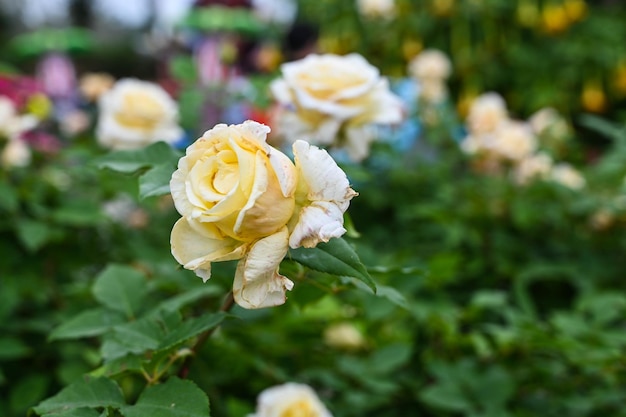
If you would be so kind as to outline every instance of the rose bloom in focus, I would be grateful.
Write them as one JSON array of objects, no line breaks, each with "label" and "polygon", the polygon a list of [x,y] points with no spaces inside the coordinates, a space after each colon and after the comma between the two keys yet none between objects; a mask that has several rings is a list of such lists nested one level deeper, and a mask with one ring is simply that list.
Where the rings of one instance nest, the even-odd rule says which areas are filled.
[{"label": "rose bloom in focus", "polygon": [[319,398],[313,389],[307,385],[295,383],[286,383],[286,384],[275,386],[267,389],[261,392],[257,400],[257,405],[255,413],[247,417],[332,417],[332,415]]},{"label": "rose bloom in focus", "polygon": [[192,270],[205,281],[211,277],[211,262],[239,260],[233,286],[233,295],[236,303],[245,308],[259,308],[284,304],[286,297],[285,292],[292,289],[293,282],[278,273],[279,265],[289,248],[311,247],[344,234],[343,217],[351,198],[357,195],[350,187],[346,176],[327,152],[302,141],[296,141],[293,145],[295,164],[284,154],[266,143],[269,127],[253,121],[247,121],[239,125],[217,125],[188,147],[171,179],[170,187],[175,206],[182,217],[174,225],[171,235],[172,255],[187,269]]},{"label": "rose bloom in focus", "polygon": [[279,106],[273,122],[279,136],[288,142],[294,137],[303,137],[317,145],[344,148],[352,160],[359,161],[368,156],[370,144],[376,137],[373,125],[399,123],[403,117],[403,106],[401,100],[390,91],[387,79],[382,77],[377,69],[371,65],[361,56],[357,54],[342,56],[331,54],[320,55],[312,54],[301,60],[281,65],[282,77],[271,82],[271,91]]},{"label": "rose bloom in focus", "polygon": [[176,102],[158,85],[150,82],[133,79],[121,79],[112,88],[101,95],[98,102],[99,108],[99,117],[96,131],[96,135],[100,144],[105,147],[116,150],[135,149],[143,147],[158,141],[172,143],[178,140],[183,136],[183,132],[178,123],[178,108]]}]

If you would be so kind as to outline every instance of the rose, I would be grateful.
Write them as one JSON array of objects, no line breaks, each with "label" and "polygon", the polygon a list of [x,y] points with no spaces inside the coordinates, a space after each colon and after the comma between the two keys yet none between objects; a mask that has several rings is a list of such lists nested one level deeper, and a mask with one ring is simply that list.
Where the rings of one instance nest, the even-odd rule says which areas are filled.
[{"label": "rose", "polygon": [[550,173],[550,177],[553,181],[558,183],[566,187],[574,190],[578,190],[584,187],[586,183],[585,178],[573,167],[569,164],[565,163],[560,163],[555,165]]},{"label": "rose", "polygon": [[505,101],[498,93],[485,93],[472,101],[467,118],[467,125],[468,129],[471,134],[481,134],[493,132],[501,122],[508,119],[508,113]]},{"label": "rose", "polygon": [[369,144],[374,138],[369,125],[397,123],[402,120],[402,104],[399,98],[390,92],[387,79],[381,77],[379,71],[358,54],[351,54],[344,56],[329,54],[322,55],[312,54],[303,59],[281,65],[282,77],[271,82],[271,91],[280,106],[280,110],[276,114],[274,122],[280,136],[287,139],[294,137],[303,137],[315,144],[345,147],[350,157],[357,161],[366,157],[369,151]]},{"label": "rose", "polygon": [[133,149],[142,147],[158,141],[163,141],[171,143],[181,138],[183,133],[178,124],[178,110],[176,102],[161,87],[154,83],[132,79],[121,79],[112,88],[101,95],[98,102],[99,108],[99,118],[96,133],[99,143],[104,146],[113,149]]},{"label": "rose", "polygon": [[332,417],[332,415],[321,401],[313,389],[309,385],[294,383],[286,383],[286,384],[275,386],[262,391],[258,397],[257,402],[256,413],[247,417],[275,417],[296,416],[319,417]]},{"label": "rose", "polygon": [[516,182],[521,185],[527,184],[530,180],[538,177],[541,178],[545,178],[549,175],[552,168],[553,162],[550,156],[545,153],[539,153],[532,155],[525,158],[520,161],[515,168],[513,175]]},{"label": "rose", "polygon": [[338,349],[355,350],[365,347],[365,339],[359,330],[350,322],[343,322],[341,323],[337,323],[330,326],[325,330],[323,335],[325,343],[330,346]]},{"label": "rose", "polygon": [[182,218],[177,221],[171,233],[172,254],[186,269],[190,269],[206,281],[210,276],[211,262],[239,260],[233,286],[233,294],[236,302],[246,308],[268,307],[284,303],[286,290],[290,290],[294,284],[288,279],[278,274],[278,268],[289,247],[312,247],[318,243],[343,234],[343,214],[355,193],[349,186],[346,176],[327,153],[302,141],[296,141],[293,147],[296,165],[284,154],[266,143],[266,137],[270,130],[267,126],[251,121],[238,125],[217,125],[188,147],[171,179],[170,186],[175,205]]},{"label": "rose", "polygon": [[432,82],[436,81],[441,82],[449,77],[451,72],[451,64],[449,58],[441,51],[434,49],[428,49],[421,52],[410,61],[408,68],[410,74],[422,83]]},{"label": "rose", "polygon": [[391,17],[395,16],[396,12],[395,0],[357,0],[357,7],[359,12],[362,16],[374,18],[375,17]]}]

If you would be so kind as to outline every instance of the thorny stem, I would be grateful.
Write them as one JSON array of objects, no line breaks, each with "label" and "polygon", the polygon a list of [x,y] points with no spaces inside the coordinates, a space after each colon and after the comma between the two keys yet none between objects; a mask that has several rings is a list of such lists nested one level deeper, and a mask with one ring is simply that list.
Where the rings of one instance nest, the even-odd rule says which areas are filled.
[{"label": "thorny stem", "polygon": [[[217,326],[206,331],[199,336],[196,342],[191,349],[194,354],[198,352],[202,346],[214,332],[217,328]],[[233,292],[229,291],[225,298],[224,302],[218,311],[222,312],[226,312],[230,310],[234,305],[234,301]],[[194,356],[193,354],[186,357],[179,371],[178,376],[183,379],[186,378],[189,372],[189,366]]]}]

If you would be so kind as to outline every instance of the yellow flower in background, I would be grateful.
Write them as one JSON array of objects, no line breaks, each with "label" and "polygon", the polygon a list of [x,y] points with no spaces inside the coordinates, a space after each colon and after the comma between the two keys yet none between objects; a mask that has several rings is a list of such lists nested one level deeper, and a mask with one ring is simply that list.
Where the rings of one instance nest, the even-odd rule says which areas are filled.
[{"label": "yellow flower in background", "polygon": [[256,412],[248,417],[332,417],[332,415],[319,398],[313,389],[308,385],[291,382],[269,388],[261,392],[257,400]]},{"label": "yellow flower in background", "polygon": [[570,21],[575,22],[582,20],[586,16],[587,12],[587,5],[585,0],[564,0],[563,7]]},{"label": "yellow flower in background", "polygon": [[449,16],[453,12],[454,0],[432,0],[432,8],[433,12],[436,16],[443,17]]},{"label": "yellow flower in background", "polygon": [[567,12],[563,5],[555,4],[548,4],[543,7],[542,14],[542,24],[544,30],[549,33],[554,34],[560,33],[567,29],[570,26],[571,22]]},{"label": "yellow flower in background", "polygon": [[537,3],[535,1],[521,0],[517,4],[516,14],[517,20],[521,26],[529,27],[531,28],[536,26],[540,20],[541,16]]},{"label": "yellow flower in background", "polygon": [[607,98],[599,82],[591,81],[586,83],[583,89],[581,96],[581,103],[584,109],[590,112],[599,113],[603,112],[606,108],[608,103]]},{"label": "yellow flower in background", "polygon": [[355,193],[349,186],[346,175],[326,152],[299,140],[293,144],[296,165],[285,154],[265,143],[269,128],[257,122],[247,121],[239,125],[217,125],[188,147],[171,179],[170,188],[176,209],[182,216],[173,227],[171,235],[171,250],[175,259],[187,269],[192,270],[205,281],[211,277],[211,262],[239,260],[233,285],[234,300],[243,308],[259,308],[283,304],[286,299],[285,291],[293,289],[293,282],[278,273],[278,268],[289,247],[312,247],[319,243],[344,234],[343,215]]},{"label": "yellow flower in background", "polygon": [[613,80],[613,84],[615,89],[618,93],[622,95],[626,95],[626,60],[622,60],[614,70]]},{"label": "yellow flower in background", "polygon": [[364,159],[369,153],[369,145],[376,137],[371,125],[399,123],[403,116],[403,106],[401,100],[390,91],[387,79],[381,76],[379,70],[368,63],[361,55],[353,54],[342,56],[331,54],[311,54],[303,59],[281,65],[282,77],[271,82],[271,91],[279,106],[274,122],[278,135],[289,140],[302,138],[319,145],[333,145],[345,148],[351,158],[356,161]]},{"label": "yellow flower in background", "polygon": [[178,105],[168,94],[165,90],[155,83],[133,79],[122,79],[100,97],[98,102],[99,108],[98,123],[96,129],[96,135],[99,142],[102,146],[113,149],[133,149],[140,148],[158,141],[174,142],[182,137],[183,132],[178,123]]},{"label": "yellow flower in background", "polygon": [[403,56],[406,61],[410,61],[412,59],[417,55],[423,50],[424,46],[421,40],[417,39],[408,38],[403,41],[402,46],[402,52]]},{"label": "yellow flower in background", "polygon": [[36,117],[40,120],[46,119],[50,114],[52,110],[52,103],[49,98],[45,95],[41,93],[36,93],[29,97],[26,106],[26,112]]}]

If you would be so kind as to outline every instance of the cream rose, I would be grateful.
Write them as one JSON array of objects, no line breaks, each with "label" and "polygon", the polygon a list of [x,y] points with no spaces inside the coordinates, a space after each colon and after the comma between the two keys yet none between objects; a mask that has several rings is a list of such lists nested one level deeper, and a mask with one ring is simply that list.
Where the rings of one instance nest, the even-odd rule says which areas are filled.
[{"label": "cream rose", "polygon": [[257,308],[278,305],[285,302],[285,292],[294,286],[290,280],[278,274],[278,268],[289,247],[310,246],[343,235],[343,214],[355,192],[349,187],[346,176],[326,152],[301,141],[294,142],[295,166],[285,154],[265,143],[270,130],[267,126],[251,121],[238,125],[217,125],[189,147],[172,176],[170,187],[175,206],[182,217],[174,225],[171,235],[172,255],[187,269],[192,270],[205,281],[210,278],[211,262],[239,260],[233,286],[234,301],[246,308]]},{"label": "cream rose", "polygon": [[586,181],[584,177],[573,167],[569,164],[565,163],[560,163],[555,165],[550,173],[550,179],[566,187],[574,190],[578,190],[582,188],[586,185]]},{"label": "cream rose", "polygon": [[495,130],[493,134],[495,138],[492,145],[491,151],[500,157],[510,161],[519,161],[531,155],[537,147],[537,140],[528,124],[519,121],[507,120],[500,123]]},{"label": "cream rose", "polygon": [[515,168],[513,175],[515,182],[521,185],[527,184],[533,179],[538,178],[545,179],[550,174],[553,163],[552,159],[548,154],[542,153],[537,153],[521,160]]},{"label": "cream rose", "polygon": [[493,93],[486,93],[473,100],[470,106],[467,118],[467,126],[470,133],[476,135],[493,132],[501,122],[508,119],[508,112],[506,103],[500,94]]},{"label": "cream rose", "polygon": [[435,81],[442,82],[450,76],[452,66],[449,58],[441,51],[434,49],[428,49],[421,52],[410,61],[408,68],[410,74],[422,83]]},{"label": "cream rose", "polygon": [[395,0],[357,0],[357,8],[359,12],[362,16],[374,18],[377,17],[393,17],[396,13],[396,9]]},{"label": "cream rose", "polygon": [[113,149],[133,149],[140,148],[158,141],[163,141],[171,143],[181,138],[183,133],[178,123],[178,108],[176,102],[158,85],[150,82],[133,79],[121,79],[112,88],[101,95],[98,102],[99,106],[99,118],[96,133],[99,143],[105,147]]},{"label": "cream rose", "polygon": [[280,136],[286,139],[302,137],[315,144],[345,147],[350,157],[355,160],[362,160],[368,153],[369,144],[373,139],[370,131],[363,128],[373,124],[388,124],[400,122],[402,118],[402,104],[399,98],[390,92],[387,80],[380,76],[378,69],[369,64],[363,57],[357,54],[342,56],[330,54],[320,55],[312,54],[303,59],[281,65],[282,78],[275,80],[271,83],[271,91],[280,106],[274,122]]},{"label": "cream rose", "polygon": [[309,385],[294,383],[286,383],[286,384],[275,386],[267,389],[261,392],[257,400],[256,412],[248,417],[286,417],[290,416],[315,417],[332,417],[332,415],[319,398],[313,389]]}]

